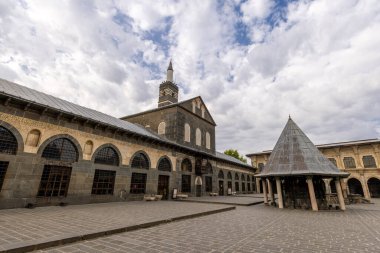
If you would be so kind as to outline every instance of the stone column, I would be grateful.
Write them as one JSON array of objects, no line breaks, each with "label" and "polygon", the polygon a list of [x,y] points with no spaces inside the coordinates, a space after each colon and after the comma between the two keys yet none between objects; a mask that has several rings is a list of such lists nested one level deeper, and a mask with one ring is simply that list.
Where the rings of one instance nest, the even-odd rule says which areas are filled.
[{"label": "stone column", "polygon": [[338,198],[339,202],[339,205],[341,210],[345,210],[346,209],[345,206],[343,195],[341,187],[339,178],[336,178],[335,180],[335,184]]},{"label": "stone column", "polygon": [[273,205],[274,203],[274,197],[271,181],[268,179],[267,178],[268,189],[270,201],[270,204]]},{"label": "stone column", "polygon": [[264,204],[267,205],[268,205],[268,199],[267,192],[266,179],[262,178],[261,177],[263,189],[264,199]]},{"label": "stone column", "polygon": [[315,194],[312,178],[313,177],[308,177],[306,181],[307,181],[309,193],[312,209],[314,211],[318,211],[318,207]]},{"label": "stone column", "polygon": [[277,196],[278,194],[278,205],[280,209],[283,209],[283,200],[282,191],[281,182],[280,178],[276,178]]},{"label": "stone column", "polygon": [[368,187],[366,180],[364,176],[364,172],[360,172],[361,175],[360,175],[362,187],[365,199],[371,200],[369,199],[371,198],[370,195]]}]

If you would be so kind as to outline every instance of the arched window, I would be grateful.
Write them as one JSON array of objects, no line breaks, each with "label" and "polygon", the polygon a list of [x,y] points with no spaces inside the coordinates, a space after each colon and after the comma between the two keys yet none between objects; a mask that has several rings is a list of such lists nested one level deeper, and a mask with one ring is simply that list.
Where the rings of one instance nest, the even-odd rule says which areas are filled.
[{"label": "arched window", "polygon": [[218,176],[219,179],[224,179],[224,174],[222,170],[220,170]]},{"label": "arched window", "polygon": [[190,142],[191,135],[190,132],[190,126],[187,122],[184,127],[184,141],[186,142]]},{"label": "arched window", "polygon": [[168,158],[164,157],[165,158],[161,158],[159,162],[158,167],[157,169],[161,171],[169,171],[170,173],[171,169],[171,164]]},{"label": "arched window", "polygon": [[38,144],[40,139],[41,132],[39,130],[35,129],[33,130],[31,130],[28,134],[26,142],[27,147],[28,146],[37,147]]},{"label": "arched window", "polygon": [[251,181],[251,178],[248,174],[247,177],[247,181]]},{"label": "arched window", "polygon": [[18,144],[16,139],[14,135],[7,129],[1,126],[0,127],[0,153],[10,154],[15,155],[17,152]]},{"label": "arched window", "polygon": [[166,124],[165,122],[161,122],[158,126],[158,134],[160,135],[164,135],[166,131]]},{"label": "arched window", "polygon": [[201,131],[198,127],[196,130],[196,145],[201,146]]},{"label": "arched window", "polygon": [[356,168],[356,166],[354,158],[350,157],[344,157],[343,161],[346,169],[352,168]]},{"label": "arched window", "polygon": [[131,168],[138,169],[144,169],[149,170],[149,161],[147,157],[144,153],[138,152],[140,153],[135,154],[132,160],[131,164]]},{"label": "arched window", "polygon": [[211,148],[210,140],[210,136],[209,132],[206,132],[206,148],[209,149]]},{"label": "arched window", "polygon": [[228,172],[227,177],[228,180],[232,180],[232,176],[231,172]]},{"label": "arched window", "polygon": [[55,160],[69,162],[74,162],[78,161],[78,151],[76,147],[72,141],[66,138],[59,138],[52,141],[47,145],[43,151],[42,156],[44,158],[51,160]]},{"label": "arched window", "polygon": [[184,171],[188,172],[192,172],[192,165],[191,161],[187,158],[185,158],[182,162],[181,166],[181,170]]},{"label": "arched window", "polygon": [[206,173],[208,174],[212,174],[213,173],[212,166],[210,162],[207,162],[206,167]]},{"label": "arched window", "polygon": [[85,144],[84,150],[84,154],[89,155],[91,155],[93,150],[93,142],[90,140],[88,140]]},{"label": "arched window", "polygon": [[336,166],[337,166],[337,163],[335,158],[328,158],[328,160]]},{"label": "arched window", "polygon": [[368,156],[363,156],[363,159],[362,157],[364,168],[375,168],[377,167],[376,164],[374,157],[371,155],[366,155]]},{"label": "arched window", "polygon": [[94,162],[95,163],[109,165],[118,166],[119,164],[119,157],[117,153],[114,148],[110,147],[105,147],[103,148],[97,152]]},{"label": "arched window", "polygon": [[239,179],[239,177],[237,173],[235,175],[235,180],[238,181]]},{"label": "arched window", "polygon": [[241,180],[244,181],[245,181],[245,178],[243,173],[241,176]]}]

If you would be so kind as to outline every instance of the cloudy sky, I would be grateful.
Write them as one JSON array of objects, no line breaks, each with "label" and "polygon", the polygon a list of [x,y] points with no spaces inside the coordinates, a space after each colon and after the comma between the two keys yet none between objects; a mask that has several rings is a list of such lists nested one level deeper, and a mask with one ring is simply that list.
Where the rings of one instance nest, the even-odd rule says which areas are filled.
[{"label": "cloudy sky", "polygon": [[173,59],[175,79],[180,88],[180,100],[201,95],[217,123],[217,149],[222,151],[228,148],[235,148],[244,153],[272,149],[290,114],[295,121],[316,144],[380,137],[380,0],[342,0],[288,1],[284,0],[176,1],[121,1],[2,0],[0,4],[0,77],[118,117],[157,107],[159,83],[164,79],[169,59]]}]

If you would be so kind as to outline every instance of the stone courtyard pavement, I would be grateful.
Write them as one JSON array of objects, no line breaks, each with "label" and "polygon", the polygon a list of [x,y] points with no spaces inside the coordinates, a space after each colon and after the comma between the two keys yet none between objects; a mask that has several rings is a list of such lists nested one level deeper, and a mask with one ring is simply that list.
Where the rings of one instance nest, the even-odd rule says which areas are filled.
[{"label": "stone courtyard pavement", "polygon": [[44,207],[32,209],[12,209],[0,210],[0,252],[8,252],[19,248],[18,252],[36,249],[36,245],[41,245],[37,248],[46,248],[46,246],[57,245],[69,242],[77,241],[88,238],[95,238],[104,235],[146,227],[168,222],[168,221],[184,219],[217,212],[234,209],[235,207],[220,205],[212,205],[196,203],[187,203],[172,201],[144,202],[143,201],[134,201],[130,202],[118,202],[98,204],[80,205],[71,205],[63,207],[57,206]]},{"label": "stone courtyard pavement", "polygon": [[314,252],[380,252],[380,202],[376,200],[376,204],[364,204],[347,206],[348,210],[344,212],[339,211],[317,212],[298,210],[280,210],[276,208],[259,205],[246,207],[240,206],[235,210],[192,219],[175,222],[144,229],[119,234],[48,249],[40,252],[169,252]]}]

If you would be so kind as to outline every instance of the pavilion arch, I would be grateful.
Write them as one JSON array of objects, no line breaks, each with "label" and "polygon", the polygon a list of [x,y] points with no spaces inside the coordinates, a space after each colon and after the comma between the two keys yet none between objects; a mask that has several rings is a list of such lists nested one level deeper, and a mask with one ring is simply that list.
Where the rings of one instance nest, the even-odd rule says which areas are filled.
[{"label": "pavilion arch", "polygon": [[98,157],[99,152],[105,152],[105,150],[111,150],[115,151],[117,160],[115,163],[117,162],[117,164],[113,165],[112,164],[100,163],[99,164],[109,165],[114,166],[120,166],[122,162],[122,156],[118,148],[114,145],[110,143],[109,143],[99,146],[93,153],[93,155],[91,160],[93,163],[97,163],[95,161],[97,157],[99,158],[101,157]]},{"label": "pavilion arch", "polygon": [[347,186],[349,190],[350,194],[361,194],[359,195],[364,196],[364,193],[362,184],[360,180],[354,177],[352,177],[347,180]]},{"label": "pavilion arch", "polygon": [[66,134],[58,134],[60,135],[55,135],[50,137],[43,142],[39,147],[37,154],[41,157],[46,147],[52,142],[58,139],[62,139],[61,138],[70,140],[74,145],[75,146],[78,153],[78,160],[82,160],[83,158],[83,154],[82,149],[79,143],[75,138],[70,135]]},{"label": "pavilion arch", "polygon": [[191,159],[185,158],[182,160],[181,167],[181,171],[184,172],[192,172],[192,164],[190,160]]},{"label": "pavilion arch", "polygon": [[380,179],[377,177],[372,177],[367,180],[367,183],[371,198],[380,198]]},{"label": "pavilion arch", "polygon": [[172,164],[171,159],[167,156],[166,155],[161,157],[160,158],[157,163],[157,170],[162,171],[164,171],[171,172],[173,167]]},{"label": "pavilion arch", "polygon": [[[130,161],[130,168],[135,169],[145,169],[149,170],[151,167],[151,163],[149,155],[144,151],[142,150],[138,150],[140,151],[135,152],[131,158]],[[147,163],[146,165],[144,164]]]},{"label": "pavilion arch", "polygon": [[37,129],[34,129],[30,131],[27,136],[25,145],[27,146],[36,147],[37,147],[40,141],[41,135],[41,131]]},{"label": "pavilion arch", "polygon": [[19,132],[15,127],[8,123],[1,120],[0,121],[0,127],[2,127],[10,132],[15,138],[17,142],[17,150],[16,154],[17,154],[24,151],[24,142],[23,138]]}]

